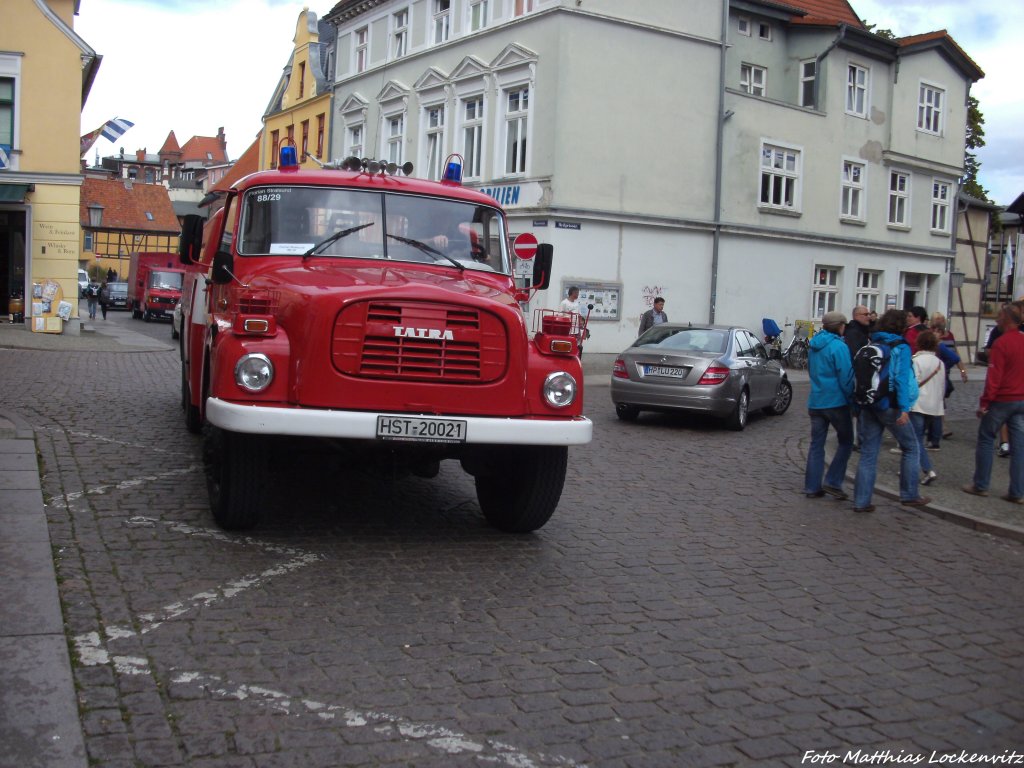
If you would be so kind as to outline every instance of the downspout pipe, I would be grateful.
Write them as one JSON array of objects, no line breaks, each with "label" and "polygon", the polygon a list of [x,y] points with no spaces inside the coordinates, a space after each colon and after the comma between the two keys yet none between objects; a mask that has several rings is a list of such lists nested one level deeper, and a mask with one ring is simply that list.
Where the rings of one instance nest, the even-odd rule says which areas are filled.
[{"label": "downspout pipe", "polygon": [[718,98],[718,117],[716,141],[715,176],[712,255],[709,294],[709,323],[714,323],[716,318],[717,288],[722,221],[721,214],[722,187],[723,179],[724,128],[725,122],[731,114],[726,114],[725,107],[727,34],[729,15],[729,0],[722,0],[722,15]]},{"label": "downspout pipe", "polygon": [[845,38],[848,27],[846,23],[839,24],[839,32],[837,36],[833,41],[821,54],[816,57],[815,62],[814,94],[813,95],[815,109],[820,109],[821,64],[827,55]]}]

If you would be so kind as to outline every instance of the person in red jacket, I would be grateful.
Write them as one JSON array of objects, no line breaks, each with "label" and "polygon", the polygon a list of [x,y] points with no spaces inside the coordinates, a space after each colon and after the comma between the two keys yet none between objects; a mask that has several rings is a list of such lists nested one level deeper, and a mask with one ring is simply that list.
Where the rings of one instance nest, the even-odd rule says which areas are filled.
[{"label": "person in red jacket", "polygon": [[907,313],[907,329],[904,334],[904,338],[910,344],[912,353],[916,353],[918,349],[916,342],[917,336],[922,332],[929,329],[928,324],[928,314],[926,309],[921,306],[913,306]]},{"label": "person in red jacket", "polygon": [[987,495],[993,462],[993,444],[1001,426],[1005,423],[1009,428],[1010,478],[1008,493],[1000,498],[1012,503],[1024,504],[1024,332],[1020,331],[1021,310],[1013,305],[1006,305],[1000,311],[997,322],[1002,333],[992,346],[985,387],[980,399],[977,415],[980,419],[977,440],[973,484],[962,487],[965,492],[981,496]]}]

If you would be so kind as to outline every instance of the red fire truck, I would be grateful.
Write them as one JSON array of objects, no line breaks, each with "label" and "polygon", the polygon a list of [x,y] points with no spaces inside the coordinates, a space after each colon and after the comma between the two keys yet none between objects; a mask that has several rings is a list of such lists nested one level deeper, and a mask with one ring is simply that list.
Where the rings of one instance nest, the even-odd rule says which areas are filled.
[{"label": "red fire truck", "polygon": [[130,257],[129,271],[127,287],[127,305],[134,319],[143,319],[147,322],[154,318],[170,317],[181,297],[184,272],[176,254],[160,252],[133,252]]},{"label": "red fire truck", "polygon": [[[426,477],[436,476],[441,460],[454,459],[474,477],[478,502],[488,523],[508,532],[529,532],[544,526],[559,502],[566,470],[568,446],[589,443],[593,424],[582,415],[582,370],[577,355],[576,320],[555,312],[537,312],[532,331],[521,307],[531,293],[515,284],[505,214],[492,198],[460,186],[461,165],[453,159],[442,183],[408,178],[411,169],[349,157],[339,168],[299,169],[291,147],[283,147],[279,168],[246,176],[228,192],[224,205],[205,226],[192,217],[184,222],[180,258],[207,271],[187,273],[181,337],[182,401],[188,430],[205,433],[210,504],[215,521],[225,529],[247,529],[258,523],[266,497],[266,479],[276,452],[296,439],[326,439],[355,458]],[[552,253],[543,245],[535,258],[533,290],[548,286]]]}]

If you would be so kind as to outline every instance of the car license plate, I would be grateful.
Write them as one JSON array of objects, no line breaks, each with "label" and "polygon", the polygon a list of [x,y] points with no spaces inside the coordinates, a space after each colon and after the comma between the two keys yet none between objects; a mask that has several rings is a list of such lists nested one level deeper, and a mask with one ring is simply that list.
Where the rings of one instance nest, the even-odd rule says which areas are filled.
[{"label": "car license plate", "polygon": [[676,378],[685,378],[685,369],[678,367],[654,365],[644,365],[644,376],[650,376]]},{"label": "car license plate", "polygon": [[450,443],[464,443],[467,437],[467,422],[462,420],[443,419],[379,415],[377,419],[376,434],[379,439]]}]

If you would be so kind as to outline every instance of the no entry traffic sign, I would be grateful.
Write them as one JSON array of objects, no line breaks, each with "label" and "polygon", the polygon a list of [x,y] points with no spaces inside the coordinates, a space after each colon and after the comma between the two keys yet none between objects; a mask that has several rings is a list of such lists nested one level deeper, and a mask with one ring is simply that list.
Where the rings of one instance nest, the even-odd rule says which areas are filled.
[{"label": "no entry traffic sign", "polygon": [[538,247],[538,239],[531,233],[521,233],[515,239],[513,243],[513,251],[517,258],[524,260],[529,260],[535,257]]}]

